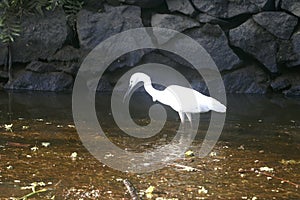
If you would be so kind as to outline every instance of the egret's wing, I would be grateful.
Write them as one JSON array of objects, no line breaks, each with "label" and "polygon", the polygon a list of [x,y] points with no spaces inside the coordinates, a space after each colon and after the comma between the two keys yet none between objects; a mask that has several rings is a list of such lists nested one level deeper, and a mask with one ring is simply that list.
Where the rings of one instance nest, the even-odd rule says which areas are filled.
[{"label": "egret's wing", "polygon": [[226,112],[226,107],[214,98],[205,95],[191,88],[184,87],[176,85],[171,85],[166,88],[163,92],[164,93],[166,98],[165,100],[166,104],[171,106],[174,110],[179,111],[186,113],[192,113],[207,112],[211,110],[213,110],[217,112]]},{"label": "egret's wing", "polygon": [[165,89],[166,93],[167,93],[171,96],[173,96],[172,99],[172,105],[170,105],[172,108],[176,110],[177,109],[183,112],[185,112],[194,113],[199,112],[198,94],[198,92],[190,88],[180,86],[176,85],[171,85]]}]

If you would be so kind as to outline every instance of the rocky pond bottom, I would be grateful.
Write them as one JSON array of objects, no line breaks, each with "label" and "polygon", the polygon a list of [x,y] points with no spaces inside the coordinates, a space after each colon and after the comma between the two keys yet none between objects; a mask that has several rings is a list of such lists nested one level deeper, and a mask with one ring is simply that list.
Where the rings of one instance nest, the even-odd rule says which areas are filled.
[{"label": "rocky pond bottom", "polygon": [[[84,148],[78,136],[72,119],[70,95],[40,94],[11,94],[1,93],[0,106],[1,110],[0,117],[1,122],[0,137],[0,199],[129,199],[133,199],[122,181],[129,180],[136,189],[139,196],[143,199],[291,199],[300,199],[300,158],[299,154],[300,146],[300,123],[298,111],[300,106],[298,99],[284,99],[280,97],[242,96],[228,96],[228,110],[226,122],[222,135],[210,155],[204,158],[199,158],[197,154],[207,129],[209,114],[203,115],[197,136],[189,150],[196,156],[187,156],[166,164],[164,168],[153,172],[137,174],[117,171],[108,167],[97,160]],[[125,135],[116,127],[108,121],[103,124],[107,136],[113,142],[121,147],[137,151],[141,151],[158,148],[162,145],[170,142],[174,136],[179,122],[175,115],[171,115],[164,129],[156,136],[142,141]],[[139,124],[148,123],[148,119],[137,114],[136,119]],[[108,95],[104,96],[101,104],[105,104]],[[136,96],[137,101],[146,98]],[[113,153],[106,156],[113,157]]]}]

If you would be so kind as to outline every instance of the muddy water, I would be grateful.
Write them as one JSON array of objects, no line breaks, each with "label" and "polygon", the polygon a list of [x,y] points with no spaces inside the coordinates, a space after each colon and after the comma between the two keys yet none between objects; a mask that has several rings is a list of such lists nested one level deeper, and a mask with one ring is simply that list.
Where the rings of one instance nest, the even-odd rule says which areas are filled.
[{"label": "muddy water", "polygon": [[[219,141],[209,156],[201,159],[197,157],[197,153],[201,144],[210,119],[210,114],[202,114],[199,130],[195,140],[190,148],[196,155],[190,158],[179,158],[158,171],[140,174],[121,172],[108,167],[94,158],[83,146],[73,125],[70,94],[36,93],[0,93],[0,199],[20,198],[32,192],[31,184],[36,183],[35,190],[40,192],[29,197],[29,199],[131,199],[122,180],[127,178],[134,185],[143,199],[211,199],[300,199],[300,142],[300,99],[287,99],[282,97],[252,96],[233,95],[228,97],[228,109],[225,127]],[[175,134],[179,124],[178,116],[168,108],[168,120],[163,130],[157,135],[149,139],[141,140],[130,137],[123,133],[113,122],[109,107],[110,100],[109,95],[98,95],[96,108],[99,119],[104,119],[100,123],[109,139],[122,148],[140,152],[145,150],[154,149],[171,141]],[[136,95],[132,97],[131,108],[131,114],[136,122],[143,125],[149,122],[147,110],[151,104],[151,99],[143,95]],[[180,165],[192,167],[198,171],[183,171]],[[151,186],[155,187],[152,193],[145,194],[145,190]],[[4,125],[13,124],[11,130]]]}]

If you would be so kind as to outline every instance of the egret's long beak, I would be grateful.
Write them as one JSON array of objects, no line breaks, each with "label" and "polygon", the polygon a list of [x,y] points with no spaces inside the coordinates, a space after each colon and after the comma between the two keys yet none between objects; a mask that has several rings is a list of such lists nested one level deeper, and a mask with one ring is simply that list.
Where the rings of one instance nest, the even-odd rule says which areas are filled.
[{"label": "egret's long beak", "polygon": [[124,103],[126,99],[132,90],[133,88],[133,86],[134,85],[130,84],[128,89],[123,98],[123,103]]}]

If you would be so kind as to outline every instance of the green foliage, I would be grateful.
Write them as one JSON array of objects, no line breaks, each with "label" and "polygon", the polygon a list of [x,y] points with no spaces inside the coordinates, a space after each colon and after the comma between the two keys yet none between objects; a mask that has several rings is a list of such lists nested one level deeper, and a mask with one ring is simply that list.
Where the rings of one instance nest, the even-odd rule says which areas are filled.
[{"label": "green foliage", "polygon": [[56,7],[60,7],[63,8],[63,9],[66,14],[69,25],[75,29],[76,21],[76,17],[77,13],[81,10],[84,2],[82,1],[84,0],[47,0],[49,1],[49,5],[45,8],[48,10],[52,10],[56,8]]},{"label": "green foliage", "polygon": [[25,16],[31,14],[36,14],[43,15],[43,10],[53,10],[59,7],[63,8],[67,16],[68,21],[71,26],[75,29],[76,21],[76,16],[82,7],[84,1],[80,0],[4,0],[0,1],[0,41],[5,44],[8,44],[14,41],[16,37],[20,36],[21,32],[20,19]]},{"label": "green foliage", "polygon": [[19,21],[16,16],[13,2],[7,1],[8,0],[3,0],[0,4],[0,15],[1,13],[0,20],[0,39],[2,43],[7,44],[14,41],[14,38],[19,36],[21,31],[20,24],[19,26]]},{"label": "green foliage", "polygon": [[28,15],[29,14],[33,12],[37,12],[38,14],[43,15],[43,8],[48,7],[49,4],[49,0],[30,0],[24,1],[24,0],[22,1],[26,3],[23,5],[23,9],[26,11],[28,11]]},{"label": "green foliage", "polygon": [[1,42],[5,44],[9,44],[9,43],[14,41],[15,37],[21,36],[20,35],[21,29],[19,24],[17,20],[15,20],[11,17],[2,17],[0,20],[0,30],[1,30],[0,34],[0,38]]},{"label": "green foliage", "polygon": [[60,0],[63,2],[63,6],[62,6],[67,16],[68,21],[72,28],[73,27],[75,30],[76,20],[76,16],[77,14],[81,9],[83,5],[83,1],[81,0]]}]

